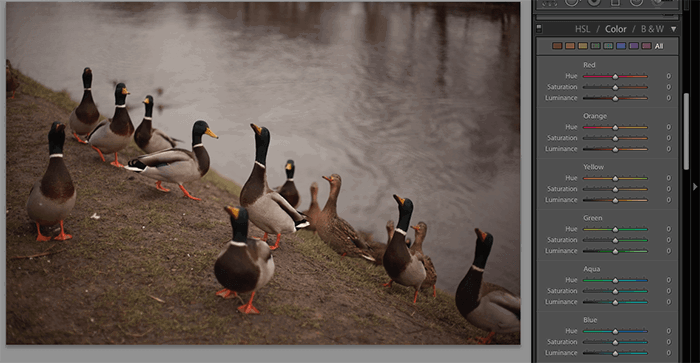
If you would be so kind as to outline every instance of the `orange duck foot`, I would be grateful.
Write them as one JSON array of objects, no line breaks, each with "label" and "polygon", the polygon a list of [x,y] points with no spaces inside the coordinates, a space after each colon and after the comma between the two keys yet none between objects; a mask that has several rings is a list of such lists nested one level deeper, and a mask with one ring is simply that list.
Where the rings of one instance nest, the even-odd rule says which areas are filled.
[{"label": "orange duck foot", "polygon": [[414,299],[413,303],[415,304],[417,300],[418,293],[418,289],[417,288],[414,295]]},{"label": "orange duck foot", "polygon": [[79,142],[83,144],[87,144],[88,142],[83,140],[78,136],[76,132],[73,132],[73,135],[75,139]]},{"label": "orange duck foot", "polygon": [[433,285],[433,296],[435,299],[436,295],[436,287],[437,286]]},{"label": "orange duck foot", "polygon": [[387,287],[391,287],[393,282],[393,279],[391,280],[387,283],[386,283],[381,286]]},{"label": "orange duck foot", "polygon": [[65,233],[63,225],[63,221],[60,221],[61,233],[53,239],[61,241],[72,239],[72,235],[68,234]]},{"label": "orange duck foot", "polygon": [[217,296],[221,296],[222,298],[227,299],[233,298],[238,296],[236,292],[225,288],[221,290],[216,293]]},{"label": "orange duck foot", "polygon": [[479,344],[490,344],[490,343],[492,339],[495,334],[495,332],[490,332],[487,337],[483,337],[472,339],[475,341]]},{"label": "orange duck foot", "polygon": [[255,294],[255,292],[253,292],[250,299],[248,303],[242,306],[238,307],[238,310],[245,314],[260,314],[260,313],[252,304],[253,298]]},{"label": "orange duck foot", "polygon": [[170,190],[166,188],[165,188],[161,185],[161,181],[157,181],[156,184],[156,189],[160,190],[164,192],[169,192]]},{"label": "orange duck foot", "polygon": [[92,148],[98,152],[100,157],[101,157],[102,161],[104,162],[106,161],[102,153],[98,148],[93,145],[91,145]]},{"label": "orange duck foot", "polygon": [[[270,249],[271,250],[275,250],[279,247],[280,237],[281,239],[281,234],[277,234],[277,237],[275,245],[271,246]],[[265,240],[266,240],[267,234],[266,232],[265,236]]]},{"label": "orange duck foot", "polygon": [[37,242],[41,242],[50,241],[51,239],[51,237],[41,235],[40,226],[38,222],[37,224],[36,222],[38,235],[36,240]]},{"label": "orange duck foot", "polygon": [[189,192],[185,189],[183,185],[179,185],[180,188],[183,192],[185,196],[189,198],[194,200],[201,201],[201,199],[199,198],[197,198],[189,194]]},{"label": "orange duck foot", "polygon": [[118,162],[118,156],[116,152],[115,154],[115,160],[111,163],[110,164],[116,167],[124,167],[124,165]]}]

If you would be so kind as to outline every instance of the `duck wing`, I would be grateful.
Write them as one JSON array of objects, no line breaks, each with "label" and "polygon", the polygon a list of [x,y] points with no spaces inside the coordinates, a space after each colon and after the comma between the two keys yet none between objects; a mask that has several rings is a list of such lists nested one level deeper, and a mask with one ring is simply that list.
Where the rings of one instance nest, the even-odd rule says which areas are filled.
[{"label": "duck wing", "polygon": [[496,290],[498,291],[493,291],[488,294],[488,301],[507,310],[514,314],[520,321],[520,315],[521,301],[520,297],[517,297],[506,291],[502,290]]},{"label": "duck wing", "polygon": [[139,161],[147,166],[154,167],[160,165],[167,164],[171,164],[176,162],[189,161],[196,160],[195,154],[188,150],[177,148],[179,149],[168,149],[144,155],[137,157]]},{"label": "duck wing", "polygon": [[269,192],[271,199],[277,203],[293,220],[298,222],[305,217],[298,211],[285,199],[278,193],[270,190]]},{"label": "duck wing", "polygon": [[170,147],[174,148],[177,144],[178,140],[172,138],[160,130],[158,129],[154,129],[153,132],[152,138],[161,138],[163,139],[170,144]]}]

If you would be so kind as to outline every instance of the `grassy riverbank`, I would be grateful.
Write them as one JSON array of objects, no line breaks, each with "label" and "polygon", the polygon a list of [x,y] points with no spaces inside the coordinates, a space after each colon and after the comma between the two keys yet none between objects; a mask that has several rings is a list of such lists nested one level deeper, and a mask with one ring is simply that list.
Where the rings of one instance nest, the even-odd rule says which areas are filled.
[{"label": "grassy riverbank", "polygon": [[[74,237],[67,241],[36,242],[36,229],[24,209],[31,185],[43,175],[48,161],[47,133],[53,121],[67,122],[70,111],[77,105],[66,92],[54,92],[16,71],[22,85],[14,99],[7,99],[6,119],[7,169],[6,300],[7,344],[449,344],[471,344],[470,338],[487,335],[464,320],[455,307],[453,295],[438,290],[437,299],[425,293],[412,305],[413,290],[394,284],[391,289],[380,286],[389,279],[383,269],[358,259],[341,258],[312,233],[304,231],[282,237],[281,247],[273,252],[276,268],[274,279],[257,293],[254,302],[261,315],[243,315],[235,308],[243,303],[240,299],[224,300],[214,295],[221,288],[212,272],[215,258],[231,237],[231,227],[223,206],[238,205],[239,185],[211,171],[202,180],[186,184],[187,191],[203,201],[188,200],[172,183],[168,194],[156,190],[152,180],[102,162],[95,151],[67,136],[63,156],[79,195],[74,209],[65,222],[66,231]],[[519,344],[519,334],[496,335],[494,344]],[[133,143],[119,155],[122,164],[141,153]],[[251,225],[251,233],[261,237],[262,232]],[[58,231],[46,227],[44,234],[55,235]],[[102,109],[103,114],[110,115],[112,110]]]}]

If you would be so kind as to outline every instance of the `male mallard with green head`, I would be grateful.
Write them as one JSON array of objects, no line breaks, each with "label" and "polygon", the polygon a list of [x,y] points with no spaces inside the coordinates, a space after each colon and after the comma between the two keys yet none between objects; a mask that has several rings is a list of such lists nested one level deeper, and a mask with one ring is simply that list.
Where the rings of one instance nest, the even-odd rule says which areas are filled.
[{"label": "male mallard with green head", "polygon": [[233,294],[252,292],[249,302],[238,308],[244,314],[259,314],[259,312],[252,304],[255,292],[268,283],[274,275],[275,265],[269,246],[265,242],[247,237],[248,233],[248,214],[245,208],[226,207],[225,210],[229,213],[234,236],[231,241],[227,243],[226,248],[218,255],[214,268],[215,276],[224,289],[217,292],[216,295],[226,298]]},{"label": "male mallard with green head", "polygon": [[397,201],[399,209],[399,219],[391,240],[388,245],[383,258],[383,265],[391,280],[383,286],[391,287],[393,281],[405,286],[414,287],[415,291],[414,298],[414,304],[416,303],[419,289],[426,277],[426,271],[424,266],[422,254],[410,251],[406,243],[406,232],[410,224],[410,220],[414,206],[412,202],[409,198],[404,199],[395,194],[392,196]]},{"label": "male mallard with green head", "polygon": [[69,215],[75,204],[77,193],[68,170],[63,159],[63,148],[65,140],[65,124],[54,122],[48,135],[49,145],[49,164],[42,178],[35,183],[30,192],[26,207],[29,217],[36,223],[38,235],[37,241],[47,241],[52,238],[41,235],[40,225],[50,226],[60,223],[61,233],[54,239],[59,240],[72,239],[71,235],[65,233],[63,223],[65,218]]},{"label": "male mallard with green head", "polygon": [[297,208],[300,203],[300,197],[298,192],[295,186],[293,178],[295,170],[295,166],[294,161],[290,159],[285,165],[285,171],[287,178],[286,182],[282,186],[278,187],[276,191],[284,198],[289,202],[292,207]]},{"label": "male mallard with green head", "polygon": [[459,285],[455,295],[456,306],[463,317],[473,325],[489,332],[488,337],[480,339],[480,344],[488,344],[495,333],[512,333],[520,330],[520,313],[521,299],[500,286],[484,282],[483,277],[485,266],[493,244],[493,235],[483,232],[477,228],[475,230],[477,237],[474,261],[466,275]]},{"label": "male mallard with green head", "polygon": [[93,131],[97,125],[100,115],[98,110],[94,102],[91,91],[92,77],[92,71],[89,67],[85,67],[82,76],[84,88],[84,92],[80,103],[72,112],[69,117],[69,125],[76,140],[81,143],[87,144],[87,141],[82,140],[78,135],[87,135]]},{"label": "male mallard with green head", "polygon": [[433,296],[436,297],[436,286],[437,276],[435,268],[429,256],[425,255],[422,249],[422,245],[427,233],[427,224],[421,221],[416,225],[410,227],[415,230],[415,240],[413,244],[410,248],[411,251],[415,253],[420,253],[423,257],[424,266],[426,271],[426,277],[420,288],[421,290],[426,289],[432,286],[433,290]]},{"label": "male mallard with green head", "polygon": [[330,184],[330,190],[328,199],[323,209],[318,215],[316,227],[319,237],[325,242],[334,250],[344,256],[348,255],[352,257],[361,257],[371,261],[376,260],[371,256],[371,251],[365,240],[362,240],[352,226],[345,220],[338,216],[337,211],[337,202],[342,183],[340,176],[337,173],[330,176],[323,176]]},{"label": "male mallard with green head", "polygon": [[115,91],[115,110],[113,118],[102,122],[88,135],[87,140],[90,146],[98,152],[103,162],[106,161],[102,153],[114,153],[116,159],[110,164],[117,167],[124,167],[124,165],[118,162],[118,152],[126,147],[130,142],[134,132],[134,128],[127,110],[126,109],[126,97],[129,93],[124,83],[117,83]]},{"label": "male mallard with green head", "polygon": [[279,245],[281,235],[294,232],[309,225],[304,215],[291,206],[289,202],[269,187],[266,175],[266,158],[270,142],[270,133],[267,128],[257,126],[251,123],[251,127],[255,133],[255,144],[256,154],[253,169],[240,194],[240,203],[248,212],[250,221],[264,232],[263,240],[267,240],[268,233],[278,234],[275,245],[269,248],[275,250]]},{"label": "male mallard with green head", "polygon": [[178,140],[170,137],[160,130],[152,127],[152,116],[154,104],[154,100],[151,95],[147,95],[143,102],[145,105],[145,115],[140,125],[136,129],[134,135],[134,140],[138,147],[148,154],[167,149],[176,147]]},{"label": "male mallard with green head", "polygon": [[186,197],[195,200],[202,200],[189,194],[182,183],[198,180],[208,172],[210,164],[209,155],[203,145],[201,137],[205,134],[217,139],[219,137],[211,131],[208,124],[204,120],[199,120],[194,123],[192,131],[192,151],[178,148],[162,150],[149,154],[143,155],[129,161],[126,170],[137,172],[143,175],[157,180],[156,184],[156,188],[162,191],[169,192],[169,189],[162,187],[161,181],[177,183]]}]

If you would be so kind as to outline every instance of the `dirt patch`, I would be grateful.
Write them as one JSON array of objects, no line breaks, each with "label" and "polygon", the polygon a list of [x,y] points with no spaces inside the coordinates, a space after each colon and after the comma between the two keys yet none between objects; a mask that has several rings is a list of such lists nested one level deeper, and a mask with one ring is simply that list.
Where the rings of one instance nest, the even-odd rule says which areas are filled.
[{"label": "dirt patch", "polygon": [[[470,338],[485,336],[486,332],[473,327],[458,314],[452,295],[439,291],[436,299],[424,292],[412,305],[413,290],[394,284],[391,289],[380,286],[389,279],[382,268],[357,259],[341,258],[311,232],[303,231],[282,237],[280,248],[273,252],[276,268],[274,279],[256,294],[254,302],[261,315],[243,315],[236,310],[251,294],[243,294],[240,299],[222,299],[214,294],[221,288],[213,273],[214,260],[232,236],[228,215],[222,209],[227,205],[238,205],[239,186],[211,171],[203,180],[186,184],[187,190],[202,201],[186,199],[176,186],[163,184],[172,191],[165,193],[155,190],[155,181],[102,162],[95,151],[68,136],[64,148],[64,158],[78,192],[75,208],[65,222],[66,232],[74,236],[68,241],[36,242],[36,227],[28,218],[25,207],[30,187],[44,172],[48,162],[47,133],[53,121],[67,121],[70,108],[76,104],[64,93],[51,92],[20,74],[23,85],[14,98],[7,100],[7,167],[6,318],[7,344],[364,344],[471,344]],[[519,334],[496,335],[493,344],[519,344]],[[141,153],[133,143],[118,155],[122,163]],[[41,230],[44,234],[57,235],[57,226]],[[262,236],[260,229],[251,226],[251,234]]]}]

